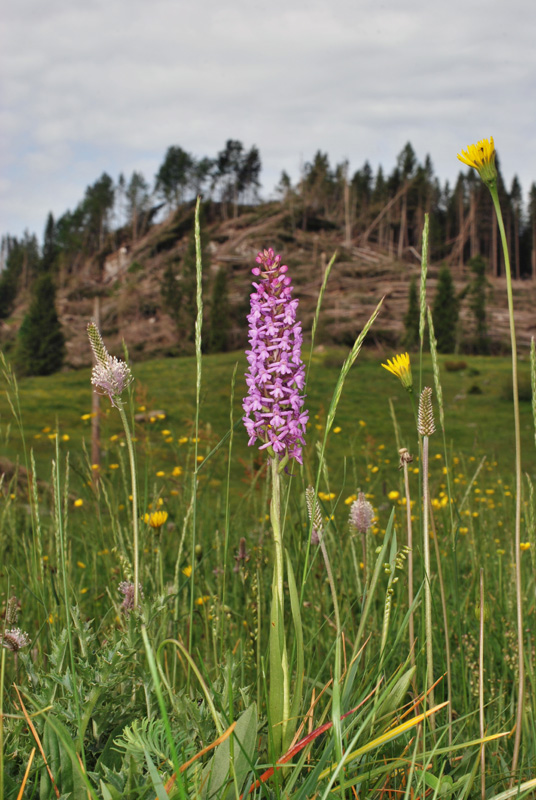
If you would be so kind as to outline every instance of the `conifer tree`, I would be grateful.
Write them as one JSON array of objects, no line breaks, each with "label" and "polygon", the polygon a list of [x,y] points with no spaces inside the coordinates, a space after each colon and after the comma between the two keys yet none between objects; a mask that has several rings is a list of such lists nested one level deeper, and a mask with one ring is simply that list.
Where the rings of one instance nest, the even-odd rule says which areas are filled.
[{"label": "conifer tree", "polygon": [[432,311],[433,320],[438,352],[443,353],[453,353],[456,348],[456,339],[459,310],[459,303],[456,293],[450,269],[445,265],[439,271],[437,288]]},{"label": "conifer tree", "polygon": [[404,317],[405,335],[404,333],[403,344],[408,351],[412,351],[417,348],[419,341],[419,304],[416,279],[414,275],[410,282],[408,301],[408,309]]},{"label": "conifer tree", "polygon": [[486,265],[484,260],[480,254],[471,259],[468,263],[474,275],[473,280],[469,288],[470,300],[470,307],[475,319],[476,325],[474,345],[477,353],[484,355],[489,354],[490,350],[490,342],[487,325],[486,302],[487,298],[486,295],[489,284],[486,277]]},{"label": "conifer tree", "polygon": [[55,299],[56,291],[53,279],[49,274],[45,273],[36,280],[33,288],[31,304],[19,331],[15,360],[20,373],[24,375],[49,375],[59,370],[62,366],[65,353],[65,340],[55,306]]}]

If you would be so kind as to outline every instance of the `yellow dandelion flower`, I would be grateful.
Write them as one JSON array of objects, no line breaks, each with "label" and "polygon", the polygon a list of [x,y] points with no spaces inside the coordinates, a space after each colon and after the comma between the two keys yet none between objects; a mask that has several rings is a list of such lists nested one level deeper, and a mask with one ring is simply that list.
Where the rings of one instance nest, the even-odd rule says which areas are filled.
[{"label": "yellow dandelion flower", "polygon": [[199,596],[195,601],[196,606],[201,606],[203,605],[210,599],[210,595]]},{"label": "yellow dandelion flower", "polygon": [[156,476],[159,477],[163,477],[165,476],[165,472],[162,470],[160,470],[156,472]]},{"label": "yellow dandelion flower", "polygon": [[86,568],[86,564],[85,563],[81,561],[77,561],[77,566],[82,569],[84,569]]},{"label": "yellow dandelion flower", "polygon": [[81,595],[82,594],[83,594],[87,593],[88,589],[89,588],[85,587],[80,590]]},{"label": "yellow dandelion flower", "polygon": [[202,462],[204,460],[204,456],[200,455],[198,455],[197,458],[197,462]]},{"label": "yellow dandelion flower", "polygon": [[74,501],[74,505],[75,507],[79,507],[83,506],[83,499],[81,498],[79,498]]},{"label": "yellow dandelion flower", "polygon": [[530,549],[531,545],[531,543],[527,541],[528,542],[521,542],[520,545],[520,549],[523,551]]},{"label": "yellow dandelion flower", "polygon": [[184,436],[183,436],[179,438],[178,441],[179,444],[184,444],[188,442],[188,437]]},{"label": "yellow dandelion flower", "polygon": [[458,159],[463,163],[472,168],[476,169],[484,183],[488,185],[495,183],[497,178],[497,172],[495,164],[495,150],[493,136],[488,139],[484,139],[479,141],[476,145],[472,144],[468,146],[467,150],[462,150],[462,154],[457,154]]},{"label": "yellow dandelion flower", "polygon": [[174,477],[179,477],[182,473],[183,472],[182,467],[178,466],[176,466],[173,468],[172,475]]},{"label": "yellow dandelion flower", "polygon": [[380,365],[400,379],[402,384],[408,391],[412,389],[413,385],[410,358],[407,352],[393,357],[392,362],[389,358],[385,364]]},{"label": "yellow dandelion flower", "polygon": [[363,420],[358,420],[359,424],[361,427],[365,427],[366,426],[366,422]]},{"label": "yellow dandelion flower", "polygon": [[350,505],[352,503],[356,500],[357,500],[357,495],[355,494],[353,494],[345,498],[344,502],[346,505]]},{"label": "yellow dandelion flower", "polygon": [[115,470],[119,468],[119,464],[115,463],[114,464],[110,464],[110,467],[108,467],[112,470]]},{"label": "yellow dandelion flower", "polygon": [[388,498],[393,501],[398,499],[400,496],[400,492],[396,490],[393,490],[388,493]]},{"label": "yellow dandelion flower", "polygon": [[62,438],[62,441],[68,441],[70,440],[70,436],[67,434],[63,434],[61,438]]},{"label": "yellow dandelion flower", "polygon": [[190,565],[188,565],[182,569],[182,573],[187,577],[189,578],[191,576],[192,572],[192,566]]},{"label": "yellow dandelion flower", "polygon": [[141,412],[145,412],[146,410],[146,406],[144,405],[142,405],[138,407],[138,411]]},{"label": "yellow dandelion flower", "polygon": [[333,431],[334,434],[339,434],[341,432],[342,428],[339,426],[338,426],[334,428]]},{"label": "yellow dandelion flower", "polygon": [[144,522],[154,529],[158,529],[164,525],[168,518],[168,512],[166,511],[158,510],[150,514],[145,512],[144,518]]}]

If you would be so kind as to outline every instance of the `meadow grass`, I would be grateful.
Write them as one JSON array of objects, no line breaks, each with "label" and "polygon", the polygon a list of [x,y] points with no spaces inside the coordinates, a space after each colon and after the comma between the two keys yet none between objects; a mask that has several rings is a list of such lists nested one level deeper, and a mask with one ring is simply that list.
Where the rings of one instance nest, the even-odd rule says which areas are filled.
[{"label": "meadow grass", "polygon": [[[284,486],[284,542],[299,582],[303,636],[303,700],[297,716],[298,740],[305,740],[283,769],[255,784],[269,767],[266,711],[268,619],[272,550],[266,468],[237,425],[230,459],[228,429],[240,416],[242,355],[205,356],[199,406],[199,442],[195,442],[196,385],[192,359],[136,363],[130,418],[141,406],[166,413],[135,425],[140,491],[140,554],[144,628],[136,614],[123,612],[118,583],[132,577],[128,459],[119,420],[102,401],[104,460],[97,485],[82,443],[89,435],[89,371],[21,381],[18,392],[27,448],[34,448],[39,482],[33,494],[19,475],[5,486],[0,517],[3,553],[2,600],[14,594],[21,600],[20,626],[32,635],[31,649],[4,654],[4,796],[16,797],[38,738],[45,754],[34,753],[26,785],[27,796],[56,797],[44,756],[60,792],[75,797],[238,797],[253,786],[252,797],[298,797],[477,796],[482,714],[486,736],[501,735],[487,745],[484,779],[488,798],[508,790],[512,721],[515,713],[515,597],[512,591],[514,506],[510,439],[512,406],[502,395],[510,364],[507,359],[468,358],[462,371],[449,372],[440,361],[447,430],[447,458],[453,503],[448,504],[445,453],[438,435],[430,439],[431,507],[439,560],[432,555],[432,576],[441,565],[449,627],[450,666],[447,662],[438,580],[432,577],[435,703],[447,700],[446,669],[451,667],[452,728],[445,707],[434,714],[435,725],[427,725],[425,635],[421,538],[414,536],[416,667],[411,667],[405,561],[401,554],[406,537],[404,487],[388,400],[394,403],[399,442],[410,449],[414,526],[419,530],[419,459],[413,412],[403,389],[371,353],[362,357],[348,374],[321,462],[319,458],[329,404],[345,352],[320,349],[312,354],[307,403],[311,413],[304,464]],[[527,695],[517,785],[532,779],[536,750],[534,711],[534,526],[529,490],[525,499],[523,572],[525,592]],[[305,488],[317,478],[342,632],[339,747],[331,730],[336,637],[333,595],[319,550],[309,546]],[[349,534],[347,513],[360,488],[375,507],[376,522],[366,536],[364,559],[360,541]],[[4,395],[1,402],[3,453],[22,464],[21,439]],[[530,404],[521,404],[525,471],[534,478],[535,464]],[[160,508],[170,515],[160,529],[143,523],[143,515]],[[196,466],[196,536],[191,539],[192,476]],[[12,684],[17,684],[36,731],[31,732]],[[433,385],[430,360],[424,355],[424,384]],[[480,569],[485,573],[484,612],[480,611]],[[233,411],[230,406],[233,370],[238,362]],[[296,642],[289,652],[291,671],[297,664]]]}]

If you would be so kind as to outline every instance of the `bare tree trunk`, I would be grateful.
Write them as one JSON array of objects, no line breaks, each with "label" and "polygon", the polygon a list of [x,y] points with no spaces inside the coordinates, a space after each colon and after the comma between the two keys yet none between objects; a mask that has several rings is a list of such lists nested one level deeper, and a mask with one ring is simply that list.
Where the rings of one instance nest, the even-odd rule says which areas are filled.
[{"label": "bare tree trunk", "polygon": [[470,193],[470,255],[472,259],[477,256],[479,251],[476,220],[476,198],[474,190]]},{"label": "bare tree trunk", "polygon": [[[99,475],[100,459],[100,395],[93,391],[92,396],[92,403],[91,452],[92,466],[97,464],[97,468],[93,469],[93,477],[95,484],[98,480]],[[100,330],[100,296],[96,295],[93,300],[93,320]]]},{"label": "bare tree trunk", "polygon": [[400,225],[398,245],[398,249],[397,254],[400,261],[403,257],[404,247],[406,237],[407,215],[407,193],[404,193],[401,202]]},{"label": "bare tree trunk", "polygon": [[351,223],[350,200],[350,185],[345,174],[344,183],[344,199],[345,221],[345,247],[350,249],[352,241],[352,227]]}]

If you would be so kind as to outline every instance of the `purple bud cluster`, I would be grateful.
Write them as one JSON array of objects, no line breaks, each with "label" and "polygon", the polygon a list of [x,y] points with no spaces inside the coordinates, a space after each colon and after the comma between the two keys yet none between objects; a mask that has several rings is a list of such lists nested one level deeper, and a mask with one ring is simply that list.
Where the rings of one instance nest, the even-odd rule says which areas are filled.
[{"label": "purple bud cluster", "polygon": [[302,410],[304,403],[305,366],[301,358],[302,333],[301,323],[296,321],[297,299],[292,299],[291,279],[286,275],[288,267],[281,264],[281,257],[270,248],[258,254],[256,261],[258,265],[251,270],[260,280],[252,283],[255,290],[251,295],[251,310],[248,316],[250,350],[245,351],[250,366],[246,376],[248,395],[243,402],[243,408],[246,415],[243,419],[249,438],[249,445],[253,445],[258,439],[262,442],[260,449],[268,449],[270,453],[281,459],[287,456],[302,463],[302,447],[309,412]]}]

